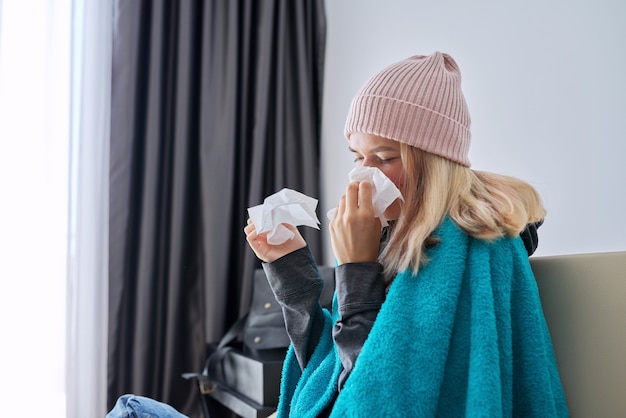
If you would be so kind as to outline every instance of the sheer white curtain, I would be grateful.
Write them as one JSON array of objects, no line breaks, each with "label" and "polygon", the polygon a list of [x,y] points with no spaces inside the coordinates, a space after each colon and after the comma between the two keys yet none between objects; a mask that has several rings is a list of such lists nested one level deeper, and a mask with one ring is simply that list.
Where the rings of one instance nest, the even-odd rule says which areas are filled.
[{"label": "sheer white curtain", "polygon": [[108,143],[110,103],[111,3],[107,1],[69,0],[0,0],[0,215],[0,398],[0,416],[103,417],[106,412],[106,361],[108,178]]},{"label": "sheer white curtain", "polygon": [[70,0],[33,1],[5,0],[0,4],[0,310],[0,416],[65,417],[65,380],[64,369],[67,241],[70,51]]},{"label": "sheer white curtain", "polygon": [[67,355],[67,417],[103,417],[106,412],[106,384],[108,273],[108,199],[111,63],[112,15],[112,3],[108,1],[74,0],[73,6],[71,128],[70,215],[69,219],[70,237],[68,272]]}]

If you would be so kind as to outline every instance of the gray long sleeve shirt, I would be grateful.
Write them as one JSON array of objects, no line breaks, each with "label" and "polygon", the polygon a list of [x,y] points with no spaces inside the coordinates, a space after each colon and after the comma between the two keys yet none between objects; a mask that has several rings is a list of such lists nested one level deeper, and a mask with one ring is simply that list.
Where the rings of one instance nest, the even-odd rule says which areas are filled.
[{"label": "gray long sleeve shirt", "polygon": [[[305,247],[287,255],[271,263],[264,263],[263,268],[277,300],[282,307],[286,328],[301,368],[305,367],[320,338],[324,322],[319,298],[324,284],[309,249]],[[385,298],[386,287],[382,275],[382,266],[378,263],[348,263],[337,267],[335,271],[335,289],[337,296],[339,319],[333,329],[333,336],[343,367],[339,382],[340,390],[350,373]]]}]

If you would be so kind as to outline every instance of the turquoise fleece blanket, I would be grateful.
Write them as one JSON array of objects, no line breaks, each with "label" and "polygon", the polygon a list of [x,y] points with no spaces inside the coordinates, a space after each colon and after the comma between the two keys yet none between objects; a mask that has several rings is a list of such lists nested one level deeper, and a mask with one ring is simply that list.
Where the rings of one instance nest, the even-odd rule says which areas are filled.
[{"label": "turquoise fleece blanket", "polygon": [[[394,280],[369,336],[345,385],[337,397],[332,412],[331,417],[505,417],[509,416],[540,417],[569,416],[549,334],[543,314],[533,274],[521,238],[503,238],[491,243],[469,237],[447,217],[435,233],[442,241],[429,251],[431,261],[415,276],[409,271],[401,273]],[[341,365],[331,334],[337,315],[324,311],[326,323],[323,335],[306,368],[301,370],[291,347],[284,362],[278,417],[315,417],[335,398]]]}]

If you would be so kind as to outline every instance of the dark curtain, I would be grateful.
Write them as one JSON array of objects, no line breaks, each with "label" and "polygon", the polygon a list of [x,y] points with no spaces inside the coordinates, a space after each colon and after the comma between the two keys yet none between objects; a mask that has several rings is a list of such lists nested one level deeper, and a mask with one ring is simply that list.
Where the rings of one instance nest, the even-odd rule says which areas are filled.
[{"label": "dark curtain", "polygon": [[[189,416],[200,416],[196,386],[180,377],[182,373],[202,370],[206,343],[217,341],[232,322],[246,311],[251,298],[252,271],[259,266],[243,235],[248,207],[261,203],[265,197],[287,186],[319,199],[320,124],[325,25],[323,0],[231,0],[197,1],[115,0],[114,19],[110,185],[109,256],[108,408],[124,393],[134,393],[167,402]],[[302,230],[317,260],[322,257],[320,232],[306,227]]]}]

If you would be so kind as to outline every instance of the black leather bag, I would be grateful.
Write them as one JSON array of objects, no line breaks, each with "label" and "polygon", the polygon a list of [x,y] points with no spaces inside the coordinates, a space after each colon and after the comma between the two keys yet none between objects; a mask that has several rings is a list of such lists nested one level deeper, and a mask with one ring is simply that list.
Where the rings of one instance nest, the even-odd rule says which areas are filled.
[{"label": "black leather bag", "polygon": [[257,269],[254,274],[253,289],[253,295],[249,311],[244,319],[243,330],[243,353],[258,359],[273,358],[276,354],[283,355],[290,342],[285,326],[282,310],[275,298],[271,288],[262,269]]},{"label": "black leather bag", "polygon": [[[243,332],[243,350],[244,354],[261,359],[275,359],[278,355],[283,357],[290,342],[285,326],[282,310],[275,298],[271,288],[262,269],[257,269],[254,274],[253,295],[249,312],[244,319]],[[334,291],[334,268],[325,266],[318,267],[324,282],[324,287],[320,299],[322,306],[330,310]]]},{"label": "black leather bag", "polygon": [[[283,361],[290,342],[285,326],[282,310],[275,297],[262,268],[254,271],[253,284],[253,294],[251,303],[248,313],[235,322],[216,345],[212,343],[202,373],[186,373],[182,376],[187,379],[197,379],[201,393],[206,394],[211,393],[218,385],[222,385],[229,380],[224,374],[224,368],[220,366],[227,354],[233,350],[240,354],[262,362]],[[330,310],[335,286],[334,267],[326,266],[317,267],[324,281],[324,285],[320,300],[321,305]]]}]

